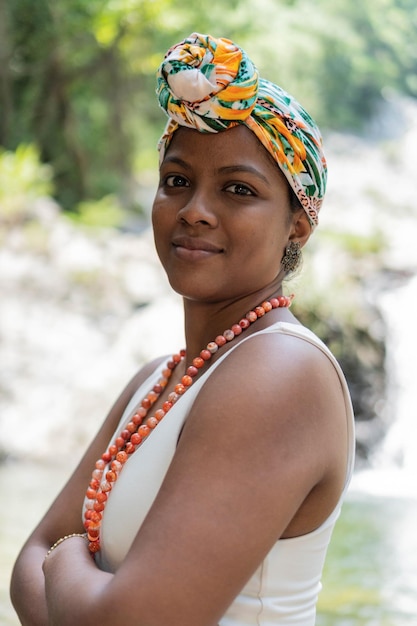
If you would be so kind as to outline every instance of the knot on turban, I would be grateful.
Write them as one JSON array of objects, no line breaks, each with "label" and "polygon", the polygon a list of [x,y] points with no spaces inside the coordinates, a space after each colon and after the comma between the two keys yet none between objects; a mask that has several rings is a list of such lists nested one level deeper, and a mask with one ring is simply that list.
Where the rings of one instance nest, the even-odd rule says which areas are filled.
[{"label": "knot on turban", "polygon": [[194,33],[183,41],[169,49],[158,71],[157,78],[157,93],[160,105],[168,115],[169,120],[158,145],[161,162],[173,134],[181,125],[203,132],[220,132],[239,124],[244,124],[253,132],[272,156],[285,176],[307,214],[312,228],[316,226],[326,187],[327,169],[320,131],[310,116],[294,98],[278,86],[259,77],[256,68],[244,51],[228,39]]}]

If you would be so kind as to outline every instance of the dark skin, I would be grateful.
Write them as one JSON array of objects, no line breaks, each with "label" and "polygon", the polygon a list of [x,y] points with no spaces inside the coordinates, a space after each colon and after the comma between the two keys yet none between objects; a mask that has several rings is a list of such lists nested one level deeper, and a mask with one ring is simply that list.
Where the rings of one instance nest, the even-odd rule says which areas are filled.
[{"label": "dark skin", "polygon": [[[124,561],[113,575],[97,569],[82,538],[68,539],[43,560],[48,547],[62,535],[83,531],[79,520],[82,503],[94,462],[104,451],[122,412],[134,390],[154,368],[154,363],[139,372],[119,398],[71,479],[24,546],[15,568],[12,584],[12,597],[23,624],[34,626],[45,624],[91,626],[119,623],[129,626],[214,626],[278,539],[308,534],[326,520],[339,500],[346,473],[346,413],[339,379],[330,361],[315,347],[296,337],[276,333],[254,337],[238,346],[212,374],[200,392],[188,416],[172,462],[158,494]],[[173,288],[183,296],[187,355],[192,358],[210,341],[262,301],[280,293],[283,276],[279,263],[290,239],[305,244],[311,232],[304,210],[291,211],[287,183],[274,163],[247,128],[238,127],[221,134],[205,135],[183,128],[176,132],[161,168],[161,178],[153,208],[153,221],[157,251]],[[298,324],[288,309],[274,309],[245,332],[245,337],[280,320]],[[178,367],[160,403],[184,371],[186,364]]]}]

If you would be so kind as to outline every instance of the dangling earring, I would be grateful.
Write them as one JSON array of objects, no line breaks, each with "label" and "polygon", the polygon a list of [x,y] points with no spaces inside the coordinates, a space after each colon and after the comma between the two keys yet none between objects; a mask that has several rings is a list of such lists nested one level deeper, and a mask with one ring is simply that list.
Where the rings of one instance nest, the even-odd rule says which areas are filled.
[{"label": "dangling earring", "polygon": [[281,261],[281,265],[287,274],[296,270],[301,260],[301,246],[299,242],[290,241],[285,249],[285,253]]}]

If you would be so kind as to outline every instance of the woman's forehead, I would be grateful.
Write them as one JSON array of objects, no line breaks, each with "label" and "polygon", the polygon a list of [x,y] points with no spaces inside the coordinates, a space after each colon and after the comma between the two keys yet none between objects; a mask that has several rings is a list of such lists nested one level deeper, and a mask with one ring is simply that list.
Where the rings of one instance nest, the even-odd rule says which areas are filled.
[{"label": "woman's forehead", "polygon": [[211,164],[217,169],[223,167],[238,167],[242,165],[251,166],[262,172],[266,176],[280,180],[285,178],[273,159],[253,133],[242,124],[219,133],[205,133],[192,129],[181,127],[173,134],[172,140],[165,155],[164,161],[169,161],[174,158],[179,158],[190,167],[199,166],[207,167]]}]

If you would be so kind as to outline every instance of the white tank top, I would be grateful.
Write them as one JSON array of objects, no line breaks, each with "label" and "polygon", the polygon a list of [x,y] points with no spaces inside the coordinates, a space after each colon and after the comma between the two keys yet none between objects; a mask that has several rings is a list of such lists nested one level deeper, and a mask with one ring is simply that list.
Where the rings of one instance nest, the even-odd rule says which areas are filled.
[{"label": "white tank top", "polygon": [[[187,391],[170,410],[169,414],[157,427],[129,459],[114,486],[103,517],[101,529],[101,550],[96,556],[97,566],[106,571],[115,572],[127,553],[158,492],[173,457],[183,424],[199,391],[215,368],[236,348],[242,343],[261,333],[278,332],[298,337],[318,347],[332,362],[339,376],[345,399],[348,435],[347,470],[344,490],[336,508],[322,525],[314,531],[302,536],[279,540],[236,598],[220,621],[218,626],[313,626],[315,622],[316,604],[321,587],[321,575],[327,549],[335,523],[340,513],[343,499],[353,471],[355,439],[354,434],[354,419],[350,396],[343,373],[335,358],[324,344],[310,331],[301,325],[279,322],[272,326],[246,337],[218,359]],[[128,422],[132,412],[148,391],[160,379],[163,364],[137,390],[125,410],[115,434],[119,433],[122,426]]]}]

